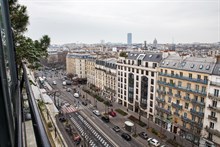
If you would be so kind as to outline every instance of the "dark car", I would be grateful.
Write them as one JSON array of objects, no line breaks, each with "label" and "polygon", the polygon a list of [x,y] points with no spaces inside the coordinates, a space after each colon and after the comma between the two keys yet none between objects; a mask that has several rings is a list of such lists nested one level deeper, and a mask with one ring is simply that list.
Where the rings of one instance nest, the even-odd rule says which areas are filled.
[{"label": "dark car", "polygon": [[123,138],[128,141],[132,140],[131,139],[131,136],[130,135],[126,133],[123,133],[121,134],[122,138]]},{"label": "dark car", "polygon": [[67,119],[63,116],[62,115],[59,119],[60,122],[65,122],[66,120]]},{"label": "dark car", "polygon": [[120,130],[121,129],[117,126],[116,126],[112,128],[115,132],[119,132]]},{"label": "dark car", "polygon": [[107,116],[102,116],[101,118],[104,122],[108,123],[109,121],[109,117]]},{"label": "dark car", "polygon": [[87,102],[84,102],[83,100],[82,105],[87,106]]},{"label": "dark car", "polygon": [[141,138],[146,139],[148,138],[148,136],[146,132],[141,132],[139,135]]}]

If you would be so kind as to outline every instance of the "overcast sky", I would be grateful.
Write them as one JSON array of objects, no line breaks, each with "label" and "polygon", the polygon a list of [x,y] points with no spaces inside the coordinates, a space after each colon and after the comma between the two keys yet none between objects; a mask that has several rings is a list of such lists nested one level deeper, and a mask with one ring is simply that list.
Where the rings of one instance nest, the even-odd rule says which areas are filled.
[{"label": "overcast sky", "polygon": [[45,34],[49,35],[53,44],[74,43],[80,42],[87,43],[99,43],[101,39],[107,42],[119,42],[126,43],[127,39],[127,33],[132,33],[133,42],[137,43],[147,41],[147,43],[152,43],[155,37],[159,43],[180,43],[205,42],[215,42],[220,41],[219,36],[219,30],[220,26],[219,22],[220,4],[220,0],[20,0],[19,2],[27,6],[30,19],[30,24],[26,35],[34,39],[38,39]]}]

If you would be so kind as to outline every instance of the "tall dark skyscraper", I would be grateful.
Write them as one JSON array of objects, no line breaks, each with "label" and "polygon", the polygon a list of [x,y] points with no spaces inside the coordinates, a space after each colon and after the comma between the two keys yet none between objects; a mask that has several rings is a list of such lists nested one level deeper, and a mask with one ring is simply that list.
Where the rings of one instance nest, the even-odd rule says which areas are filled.
[{"label": "tall dark skyscraper", "polygon": [[132,33],[128,33],[127,36],[127,44],[130,45],[132,44]]}]

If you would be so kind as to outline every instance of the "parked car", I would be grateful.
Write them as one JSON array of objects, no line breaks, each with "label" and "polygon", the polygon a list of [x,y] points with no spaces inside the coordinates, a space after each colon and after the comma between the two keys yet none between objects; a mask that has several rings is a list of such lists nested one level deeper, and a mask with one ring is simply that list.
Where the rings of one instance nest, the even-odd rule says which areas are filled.
[{"label": "parked car", "polygon": [[120,130],[121,129],[117,126],[116,126],[112,128],[115,132],[119,132]]},{"label": "parked car", "polygon": [[56,85],[57,84],[56,81],[52,81],[54,82],[51,84]]},{"label": "parked car", "polygon": [[112,111],[110,111],[109,114],[110,115],[113,117],[117,116],[116,115],[116,112]]},{"label": "parked car", "polygon": [[87,102],[83,101],[82,100],[82,105],[87,106]]},{"label": "parked car", "polygon": [[139,133],[139,136],[144,139],[147,139],[148,137],[147,133],[146,132],[143,132]]},{"label": "parked car", "polygon": [[66,86],[66,81],[63,81],[62,85],[65,86]]},{"label": "parked car", "polygon": [[151,139],[149,143],[157,147],[160,145],[159,141],[155,139],[152,139],[152,141]]},{"label": "parked car", "polygon": [[71,88],[67,88],[66,91],[69,92],[71,91]]},{"label": "parked car", "polygon": [[101,117],[102,120],[107,123],[109,122],[109,117],[105,115]]},{"label": "parked car", "polygon": [[79,98],[79,94],[78,93],[74,93],[74,95],[72,95],[76,98]]},{"label": "parked car", "polygon": [[123,133],[121,134],[122,138],[123,138],[128,141],[132,140],[131,139],[131,136],[130,135],[126,133]]},{"label": "parked car", "polygon": [[96,116],[100,116],[100,114],[99,110],[93,110],[93,112]]}]

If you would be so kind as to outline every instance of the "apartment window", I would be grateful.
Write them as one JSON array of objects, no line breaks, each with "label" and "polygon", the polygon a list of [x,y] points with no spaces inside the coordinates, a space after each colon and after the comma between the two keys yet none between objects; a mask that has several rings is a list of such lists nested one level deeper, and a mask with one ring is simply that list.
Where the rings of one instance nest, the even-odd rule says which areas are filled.
[{"label": "apartment window", "polygon": [[170,96],[168,99],[169,104],[170,102],[171,104],[172,99]]},{"label": "apartment window", "polygon": [[201,75],[197,75],[197,79],[200,80],[201,80]]},{"label": "apartment window", "polygon": [[146,71],[146,75],[148,75],[148,71]]},{"label": "apartment window", "polygon": [[210,122],[210,126],[208,126],[212,129],[214,129],[214,123],[212,122]]},{"label": "apartment window", "polygon": [[202,86],[202,92],[205,93],[206,91],[206,87],[204,86]]},{"label": "apartment window", "polygon": [[194,98],[197,102],[198,100],[198,96],[194,96]]},{"label": "apartment window", "polygon": [[183,72],[180,72],[180,77],[183,77]]},{"label": "apartment window", "polygon": [[181,95],[181,91],[177,91],[177,95]]},{"label": "apartment window", "polygon": [[118,69],[120,69],[120,66],[118,66]]},{"label": "apartment window", "polygon": [[150,107],[153,107],[153,103],[154,102],[150,101]]},{"label": "apartment window", "polygon": [[182,86],[182,82],[180,81],[178,81],[178,87],[181,87]]},{"label": "apartment window", "polygon": [[138,89],[136,89],[136,94],[138,94]]},{"label": "apartment window", "polygon": [[168,106],[168,110],[171,110],[171,106]]},{"label": "apartment window", "polygon": [[189,103],[185,103],[185,109],[188,109],[189,107]]},{"label": "apartment window", "polygon": [[186,128],[186,122],[183,122],[183,127]]},{"label": "apartment window", "polygon": [[184,113],[184,117],[187,117],[187,113],[185,111]]},{"label": "apartment window", "polygon": [[180,101],[178,100],[176,100],[176,104],[180,104]]},{"label": "apartment window", "polygon": [[211,140],[212,140],[213,135],[210,133],[208,133],[208,139]]},{"label": "apartment window", "polygon": [[154,77],[154,72],[151,72],[151,76]]},{"label": "apartment window", "polygon": [[215,89],[214,90],[214,96],[218,97],[219,95],[219,90]]},{"label": "apartment window", "polygon": [[204,76],[204,81],[208,81],[208,77],[206,76]]},{"label": "apartment window", "polygon": [[171,75],[174,75],[174,71],[171,71]]},{"label": "apartment window", "polygon": [[192,79],[192,75],[193,74],[189,73],[189,78]]},{"label": "apartment window", "polygon": [[134,68],[132,68],[132,72],[134,73]]},{"label": "apartment window", "polygon": [[120,71],[118,71],[118,75],[120,76]]},{"label": "apartment window", "polygon": [[137,82],[139,80],[139,76],[137,74],[136,78]]},{"label": "apartment window", "polygon": [[145,67],[148,67],[148,62],[145,62]]},{"label": "apartment window", "polygon": [[192,121],[195,121],[195,117],[196,116],[192,115]]},{"label": "apartment window", "polygon": [[217,107],[217,101],[212,101],[212,105],[213,107]]},{"label": "apartment window", "polygon": [[201,103],[204,103],[204,97],[201,97]]},{"label": "apartment window", "polygon": [[199,107],[199,112],[203,112],[204,108],[203,107]]},{"label": "apartment window", "polygon": [[211,111],[211,116],[214,117],[216,116],[216,112]]},{"label": "apartment window", "polygon": [[124,68],[125,72],[127,69],[125,66]]},{"label": "apartment window", "polygon": [[141,74],[144,74],[144,70],[141,70]]},{"label": "apartment window", "polygon": [[157,63],[153,63],[153,68],[157,67]]},{"label": "apartment window", "polygon": [[155,87],[151,86],[151,92],[154,92],[154,88]]},{"label": "apartment window", "polygon": [[136,69],[136,73],[139,73],[139,71],[140,70]]},{"label": "apartment window", "polygon": [[165,74],[167,74],[167,70],[165,70]]},{"label": "apartment window", "polygon": [[151,114],[153,109],[151,108],[150,108],[150,112]]},{"label": "apartment window", "polygon": [[187,89],[191,89],[191,84],[189,83],[187,83]]},{"label": "apartment window", "polygon": [[163,69],[159,70],[162,72],[160,73],[163,73]]},{"label": "apartment window", "polygon": [[154,82],[154,79],[151,79],[151,83],[153,86]]},{"label": "apartment window", "polygon": [[199,85],[196,85],[195,88],[196,91],[199,91]]},{"label": "apartment window", "polygon": [[128,67],[128,71],[130,72],[130,67]]},{"label": "apartment window", "polygon": [[150,99],[153,100],[153,94],[150,94]]}]

